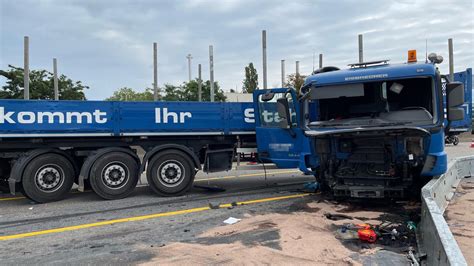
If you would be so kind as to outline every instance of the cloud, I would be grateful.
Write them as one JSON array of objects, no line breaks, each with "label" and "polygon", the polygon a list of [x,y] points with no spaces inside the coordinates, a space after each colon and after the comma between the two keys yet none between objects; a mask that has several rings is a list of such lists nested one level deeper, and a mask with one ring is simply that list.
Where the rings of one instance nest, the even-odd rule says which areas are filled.
[{"label": "cloud", "polygon": [[[23,35],[30,36],[31,67],[51,69],[53,56],[58,58],[60,71],[75,80],[80,80],[92,88],[86,93],[89,99],[102,99],[111,95],[115,89],[125,86],[140,89],[152,86],[152,42],[158,42],[159,72],[159,84],[180,84],[187,79],[187,54],[192,53],[193,75],[197,75],[197,64],[202,64],[204,79],[209,76],[208,46],[214,44],[215,77],[225,90],[241,88],[245,65],[252,61],[255,65],[262,83],[261,29],[267,29],[268,85],[280,84],[280,59],[286,59],[286,73],[294,72],[296,59],[300,61],[300,69],[303,74],[311,73],[313,66],[313,54],[324,53],[324,64],[342,67],[357,60],[357,34],[364,33],[364,56],[366,60],[389,59],[393,62],[405,62],[408,49],[417,49],[419,57],[423,55],[427,39],[429,52],[437,52],[447,58],[447,38],[453,38],[455,49],[455,70],[459,71],[472,66],[474,59],[473,51],[474,21],[472,2],[466,0],[447,3],[443,1],[414,0],[373,2],[368,0],[353,1],[343,0],[337,2],[304,0],[291,2],[281,0],[251,1],[223,0],[219,1],[201,0],[158,1],[144,0],[133,1],[119,0],[94,1],[90,0],[9,1],[0,0],[0,69],[10,64],[22,66]],[[441,72],[447,72],[447,62],[440,65]]]}]

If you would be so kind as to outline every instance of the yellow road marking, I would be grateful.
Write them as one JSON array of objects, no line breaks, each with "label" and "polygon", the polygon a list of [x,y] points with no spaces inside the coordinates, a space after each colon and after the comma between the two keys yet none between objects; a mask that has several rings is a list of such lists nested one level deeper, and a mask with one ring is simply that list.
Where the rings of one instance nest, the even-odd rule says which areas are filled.
[{"label": "yellow road marking", "polygon": [[[15,200],[26,199],[26,197],[22,196],[18,196],[20,197],[14,197],[0,198],[0,201],[6,201]],[[88,193],[93,191],[91,190],[87,190],[83,192],[77,191],[70,191],[71,194],[84,193]]]},{"label": "yellow road marking", "polygon": [[15,200],[24,199],[27,197],[23,197],[22,196],[18,197],[12,197],[4,198],[0,198],[0,201],[6,201]]},{"label": "yellow road marking", "polygon": [[[265,175],[262,173],[256,173],[252,174],[234,175],[230,176],[216,177],[201,179],[196,179],[195,182],[200,181],[209,181],[216,180],[229,179],[241,177],[246,177],[261,176]],[[297,170],[287,170],[289,171],[284,171],[268,172],[267,175],[276,174],[296,173],[301,172]],[[26,199],[26,197],[19,196],[21,197],[16,197],[0,198],[0,201],[8,201],[15,200]],[[71,193],[75,194],[76,193],[82,193],[78,191],[72,191]],[[88,191],[84,191],[83,193],[87,192],[91,192],[90,190]]]},{"label": "yellow road marking", "polygon": [[[31,232],[2,236],[0,236],[0,241],[10,240],[36,236],[77,230],[114,224],[146,220],[151,219],[162,217],[174,216],[179,215],[199,212],[206,211],[212,209],[207,206],[205,207],[201,207],[189,209],[147,215],[130,217],[126,218],[116,219],[92,223],[57,228]],[[288,199],[298,198],[310,195],[309,193],[305,193],[301,194],[298,194],[276,197],[258,199],[240,202],[237,202],[237,205],[245,205],[261,203],[281,200]],[[218,206],[221,208],[226,208],[232,206],[230,202],[229,204],[222,204]]]}]

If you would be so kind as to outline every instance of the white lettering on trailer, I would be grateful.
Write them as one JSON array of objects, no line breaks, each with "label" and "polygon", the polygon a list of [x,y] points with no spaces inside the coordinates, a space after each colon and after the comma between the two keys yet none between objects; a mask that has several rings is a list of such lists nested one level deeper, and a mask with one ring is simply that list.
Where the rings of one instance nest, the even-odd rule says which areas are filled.
[{"label": "white lettering on trailer", "polygon": [[170,117],[171,119],[172,117],[172,123],[177,123],[184,124],[186,118],[191,118],[193,113],[189,112],[179,112],[179,121],[178,118],[178,113],[174,112],[170,112],[169,113],[168,108],[163,108],[163,113],[161,109],[162,108],[155,108],[155,123],[168,123]]},{"label": "white lettering on trailer", "polygon": [[[92,112],[40,112],[22,111],[17,113],[13,111],[6,112],[4,107],[0,107],[0,124],[17,124],[15,123],[24,124],[32,124],[36,123],[41,124],[47,123],[48,124],[52,124],[56,123],[61,124],[70,124],[74,123],[81,124],[84,120],[88,124],[96,123],[99,124],[103,124],[108,121],[107,117],[107,112],[103,112],[97,109]],[[16,113],[16,119],[14,118]]]},{"label": "white lettering on trailer", "polygon": [[106,112],[102,112],[99,110],[95,110],[93,114],[95,119],[96,123],[102,124],[107,122],[107,118],[105,117],[101,118],[101,116],[106,116],[107,114]]},{"label": "white lettering on trailer", "polygon": [[[278,112],[271,112],[267,110],[263,110],[261,114],[261,120],[266,123],[277,123],[281,121],[281,119],[279,116]],[[248,108],[244,110],[244,121],[247,123],[255,123],[255,116],[254,109],[252,108]],[[292,117],[292,119],[296,119],[293,117],[296,117],[296,113],[290,109],[290,114]]]},{"label": "white lettering on trailer", "polygon": [[254,109],[252,108],[248,108],[244,110],[244,118],[245,116],[244,121],[247,123],[255,123],[255,118]]},{"label": "white lettering on trailer", "polygon": [[86,120],[87,125],[88,124],[92,123],[92,114],[88,112],[69,112],[71,113],[67,113],[66,119],[66,123],[72,123],[73,117],[75,117],[78,124],[82,124],[83,118],[84,116]]},{"label": "white lettering on trailer", "polygon": [[[35,122],[36,118],[35,113],[31,112],[19,112],[18,115],[18,122],[21,124],[33,124]],[[27,117],[28,117],[28,119],[24,118]]]},{"label": "white lettering on trailer", "polygon": [[38,112],[38,124],[42,124],[45,116],[48,118],[48,123],[52,124],[53,122],[54,124],[55,117],[57,117],[60,124],[64,123],[64,114],[60,112]]},{"label": "white lettering on trailer", "polygon": [[269,112],[266,110],[265,109],[262,113],[263,119],[265,123],[271,123],[275,122],[277,123],[281,121],[280,117],[279,116],[278,112],[272,113],[274,112]]},{"label": "white lettering on trailer", "polygon": [[13,119],[10,117],[15,113],[13,112],[9,112],[5,113],[4,107],[0,107],[0,124],[5,124],[3,123],[7,122],[11,124],[13,124],[15,123]]}]

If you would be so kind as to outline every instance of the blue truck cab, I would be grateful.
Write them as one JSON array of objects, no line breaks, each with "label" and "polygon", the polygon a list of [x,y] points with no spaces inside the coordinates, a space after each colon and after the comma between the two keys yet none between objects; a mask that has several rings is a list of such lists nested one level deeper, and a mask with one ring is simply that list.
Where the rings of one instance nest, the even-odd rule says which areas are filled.
[{"label": "blue truck cab", "polygon": [[[299,93],[292,89],[283,88],[258,91],[254,94],[256,113],[256,128],[259,156],[263,162],[272,162],[281,167],[298,167],[307,174],[313,174],[323,187],[329,189],[338,197],[371,198],[402,198],[419,193],[421,184],[433,177],[443,174],[447,169],[447,158],[444,147],[445,124],[464,119],[464,94],[463,83],[455,81],[446,83],[446,104],[443,100],[442,79],[435,63],[420,63],[390,64],[386,60],[350,65],[350,69],[340,70],[334,67],[327,67],[316,71],[306,79]],[[447,120],[445,121],[445,107],[447,111]]]}]

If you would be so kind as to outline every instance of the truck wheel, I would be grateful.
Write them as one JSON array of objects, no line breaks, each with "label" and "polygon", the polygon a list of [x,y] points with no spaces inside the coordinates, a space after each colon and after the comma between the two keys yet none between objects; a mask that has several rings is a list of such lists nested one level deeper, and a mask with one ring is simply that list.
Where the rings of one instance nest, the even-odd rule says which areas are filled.
[{"label": "truck wheel", "polygon": [[173,150],[174,151],[164,151],[152,157],[148,164],[147,171],[147,178],[150,188],[157,194],[164,196],[175,196],[182,195],[192,187],[195,175],[195,171],[192,163],[188,156],[182,152]]},{"label": "truck wheel", "polygon": [[459,137],[458,136],[454,136],[453,139],[453,145],[456,146],[459,144]]},{"label": "truck wheel", "polygon": [[320,167],[315,167],[317,168],[312,168],[312,172],[313,171],[317,173],[314,175],[316,180],[319,184],[319,190],[323,192],[330,191],[330,188],[326,180],[321,172]]},{"label": "truck wheel", "polygon": [[91,187],[96,194],[104,199],[112,200],[115,199],[119,199],[127,197],[131,193],[132,193],[137,184],[139,177],[138,164],[132,156],[122,152],[109,152],[98,158],[91,168],[91,173],[89,178]]},{"label": "truck wheel", "polygon": [[73,184],[75,172],[72,163],[66,158],[58,154],[48,153],[39,156],[33,159],[25,168],[23,173],[22,182],[23,191],[26,197],[36,202],[42,203],[60,200],[63,199],[70,190]]}]

